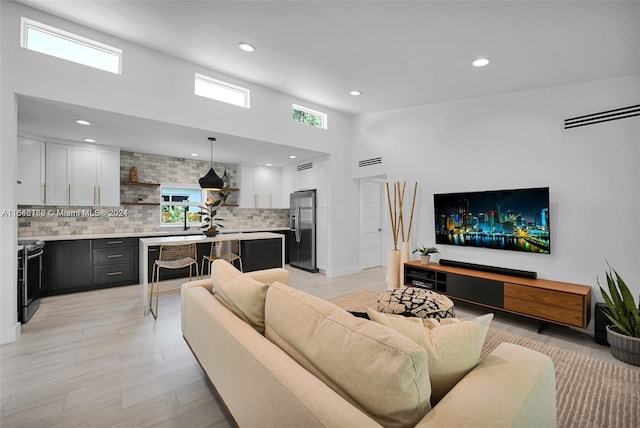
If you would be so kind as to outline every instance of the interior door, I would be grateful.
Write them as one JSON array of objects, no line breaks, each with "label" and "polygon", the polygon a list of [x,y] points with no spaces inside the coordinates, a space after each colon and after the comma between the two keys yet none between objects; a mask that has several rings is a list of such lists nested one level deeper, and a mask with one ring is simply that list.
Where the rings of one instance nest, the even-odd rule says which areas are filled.
[{"label": "interior door", "polygon": [[382,186],[380,182],[363,180],[361,183],[360,196],[360,235],[359,239],[360,247],[360,267],[364,269],[381,266],[381,204],[382,200],[381,196]]}]

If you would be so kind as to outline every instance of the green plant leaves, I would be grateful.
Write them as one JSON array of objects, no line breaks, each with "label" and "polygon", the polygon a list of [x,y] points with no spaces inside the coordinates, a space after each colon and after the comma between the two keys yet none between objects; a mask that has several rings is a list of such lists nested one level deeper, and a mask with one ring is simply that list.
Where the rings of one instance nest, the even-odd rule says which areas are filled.
[{"label": "green plant leaves", "polygon": [[608,268],[606,272],[606,276],[608,292],[600,285],[599,280],[597,280],[601,294],[607,305],[607,309],[604,312],[607,317],[619,330],[623,334],[633,337],[640,337],[640,311],[627,285],[618,273],[607,263]]}]

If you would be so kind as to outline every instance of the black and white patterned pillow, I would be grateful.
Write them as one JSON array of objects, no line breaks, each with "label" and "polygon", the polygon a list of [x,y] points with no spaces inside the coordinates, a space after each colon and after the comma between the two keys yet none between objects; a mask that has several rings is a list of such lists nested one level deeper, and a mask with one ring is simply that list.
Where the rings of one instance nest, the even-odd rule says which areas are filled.
[{"label": "black and white patterned pillow", "polygon": [[415,287],[403,287],[398,289],[387,291],[379,296],[377,309],[379,312],[397,314],[410,317],[431,318],[439,319],[455,317],[455,310],[453,302],[447,297],[436,292]]}]

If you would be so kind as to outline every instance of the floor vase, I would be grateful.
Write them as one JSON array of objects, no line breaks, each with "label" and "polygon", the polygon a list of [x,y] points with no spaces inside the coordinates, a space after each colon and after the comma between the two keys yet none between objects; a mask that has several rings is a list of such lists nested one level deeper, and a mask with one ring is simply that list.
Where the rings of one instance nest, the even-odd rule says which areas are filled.
[{"label": "floor vase", "polygon": [[391,290],[399,288],[400,284],[399,278],[400,264],[400,250],[390,250],[388,258],[387,271],[387,289]]}]

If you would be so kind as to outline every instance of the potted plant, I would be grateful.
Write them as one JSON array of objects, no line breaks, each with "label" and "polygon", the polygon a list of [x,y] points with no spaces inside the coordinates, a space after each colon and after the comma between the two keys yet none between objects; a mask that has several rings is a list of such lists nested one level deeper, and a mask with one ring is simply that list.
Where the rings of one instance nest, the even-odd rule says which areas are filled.
[{"label": "potted plant", "polygon": [[199,213],[203,216],[202,220],[203,222],[201,228],[206,236],[211,237],[217,235],[219,232],[217,228],[220,227],[220,228],[224,227],[220,222],[225,220],[223,219],[216,218],[217,212],[217,207],[221,204],[222,200],[215,200],[215,202],[213,198],[208,198],[205,203],[205,206],[201,206],[202,211]]},{"label": "potted plant", "polygon": [[430,259],[430,254],[439,253],[438,249],[436,247],[432,247],[422,246],[424,247],[419,247],[414,250],[413,253],[419,252],[420,254],[420,260],[422,264],[428,264]]},{"label": "potted plant", "polygon": [[624,281],[617,272],[607,264],[608,268],[606,276],[609,293],[605,291],[598,281],[601,293],[608,307],[604,309],[604,313],[612,323],[606,327],[607,331],[607,339],[611,347],[611,352],[614,357],[629,364],[640,366],[640,307],[634,300],[632,295]]}]

